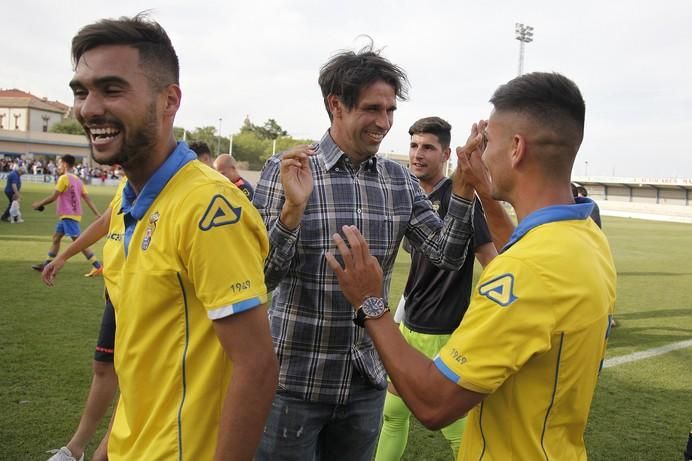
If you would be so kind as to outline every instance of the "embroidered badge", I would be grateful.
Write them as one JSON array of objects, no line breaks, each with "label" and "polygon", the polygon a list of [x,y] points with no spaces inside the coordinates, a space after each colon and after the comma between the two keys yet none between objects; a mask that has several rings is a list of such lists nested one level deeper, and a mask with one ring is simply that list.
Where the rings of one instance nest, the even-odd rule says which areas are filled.
[{"label": "embroidered badge", "polygon": [[146,229],[145,234],[141,246],[141,248],[143,251],[148,249],[149,246],[158,221],[160,219],[160,215],[158,211],[156,211],[150,215],[149,220],[149,224]]},{"label": "embroidered badge", "polygon": [[440,201],[436,201],[432,202],[432,207],[435,212],[439,212],[438,211],[440,207]]},{"label": "embroidered badge", "polygon": [[240,220],[242,209],[241,207],[234,207],[223,195],[217,194],[212,199],[208,207],[198,225],[202,231],[206,231],[216,227],[234,224]]},{"label": "embroidered badge", "polygon": [[514,278],[512,274],[503,274],[485,283],[479,287],[479,293],[487,298],[503,307],[507,307],[508,306],[518,299],[513,292],[514,286]]}]

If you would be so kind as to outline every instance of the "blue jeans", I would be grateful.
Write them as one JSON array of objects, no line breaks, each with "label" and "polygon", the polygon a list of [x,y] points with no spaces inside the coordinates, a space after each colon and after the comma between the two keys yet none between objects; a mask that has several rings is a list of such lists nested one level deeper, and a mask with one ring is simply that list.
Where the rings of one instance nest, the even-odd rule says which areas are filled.
[{"label": "blue jeans", "polygon": [[306,401],[280,390],[275,397],[256,456],[254,461],[371,461],[379,434],[386,390],[376,390],[354,371],[349,402],[343,405]]}]

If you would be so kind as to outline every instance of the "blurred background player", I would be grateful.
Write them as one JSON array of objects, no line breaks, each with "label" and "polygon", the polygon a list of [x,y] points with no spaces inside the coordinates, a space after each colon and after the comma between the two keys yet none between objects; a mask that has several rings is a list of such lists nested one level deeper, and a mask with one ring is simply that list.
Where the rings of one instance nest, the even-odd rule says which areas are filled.
[{"label": "blurred background player", "polygon": [[[573,183],[571,185],[573,197],[575,198],[580,197],[588,197],[588,193],[585,187],[581,185]],[[593,202],[594,206],[592,212],[590,216],[598,226],[602,228],[602,224],[600,214],[600,210],[598,206],[595,202]]]},{"label": "blurred background player", "polygon": [[219,172],[226,177],[247,196],[249,200],[252,200],[254,195],[254,190],[251,184],[239,175],[237,168],[237,161],[229,154],[221,154],[214,160],[213,167]]},{"label": "blurred background player", "polygon": [[22,166],[16,166],[6,177],[6,185],[4,191],[9,202],[7,207],[1,217],[2,221],[10,222],[10,211],[13,201],[17,200],[17,201],[21,200],[21,176],[26,173],[26,169]]},{"label": "blurred background player", "polygon": [[[44,262],[32,265],[32,269],[42,272],[45,266],[58,254],[63,236],[67,235],[74,240],[80,235],[80,223],[82,216],[82,209],[81,200],[83,199],[88,206],[97,217],[101,216],[87,192],[83,183],[73,172],[75,158],[71,155],[65,155],[58,161],[58,167],[61,175],[52,194],[32,204],[33,209],[40,210],[46,205],[57,201],[56,213],[60,216],[52,238],[52,243],[48,253],[48,259]],[[85,276],[92,277],[102,274],[102,266],[90,249],[86,248],[82,252],[93,267]]]},{"label": "blurred background player", "polygon": [[202,141],[193,141],[189,143],[189,148],[197,154],[197,159],[208,166],[213,168],[212,154],[208,144]]}]

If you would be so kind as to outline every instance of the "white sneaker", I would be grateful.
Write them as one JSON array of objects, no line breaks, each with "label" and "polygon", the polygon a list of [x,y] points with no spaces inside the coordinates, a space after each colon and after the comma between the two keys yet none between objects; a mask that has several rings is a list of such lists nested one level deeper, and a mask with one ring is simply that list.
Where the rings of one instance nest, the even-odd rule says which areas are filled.
[{"label": "white sneaker", "polygon": [[70,450],[66,447],[62,447],[53,455],[46,461],[84,461],[84,454],[78,459],[73,456]]}]

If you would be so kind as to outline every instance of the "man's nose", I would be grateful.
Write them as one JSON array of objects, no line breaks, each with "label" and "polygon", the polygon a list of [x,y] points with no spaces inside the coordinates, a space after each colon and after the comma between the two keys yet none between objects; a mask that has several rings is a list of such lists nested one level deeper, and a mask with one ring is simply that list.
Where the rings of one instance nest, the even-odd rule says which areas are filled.
[{"label": "man's nose", "polygon": [[84,98],[75,103],[77,109],[82,118],[86,120],[93,117],[100,116],[104,114],[104,108],[103,101],[101,97],[93,93],[88,93]]}]

